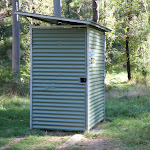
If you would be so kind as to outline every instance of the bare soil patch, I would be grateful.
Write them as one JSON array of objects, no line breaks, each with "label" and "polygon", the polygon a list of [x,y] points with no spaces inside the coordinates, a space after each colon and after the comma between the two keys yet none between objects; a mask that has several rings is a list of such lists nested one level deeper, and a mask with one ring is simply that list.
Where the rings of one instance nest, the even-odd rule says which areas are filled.
[{"label": "bare soil patch", "polygon": [[0,148],[0,150],[6,149],[7,148],[19,142],[25,138],[26,137],[19,137],[21,138],[17,138],[13,141]]},{"label": "bare soil patch", "polygon": [[65,150],[69,147],[72,146],[78,142],[80,142],[82,140],[83,136],[82,134],[76,134],[69,139],[63,144],[57,147],[56,150]]},{"label": "bare soil patch", "polygon": [[118,144],[115,144],[120,142],[118,142],[112,143],[112,140],[111,139],[107,139],[103,137],[97,137],[96,139],[88,138],[85,137],[81,134],[77,134],[75,135],[68,140],[63,144],[57,147],[56,150],[111,150],[109,149],[114,150],[120,150],[120,149]]},{"label": "bare soil patch", "polygon": [[112,144],[110,140],[101,138],[93,139],[89,139],[84,137],[79,143],[77,143],[71,147],[68,148],[68,150],[75,150],[75,149],[79,150],[77,149],[81,150],[79,149],[84,150],[107,150],[108,148],[108,150],[112,149],[110,150],[116,149],[116,147],[113,143]]}]

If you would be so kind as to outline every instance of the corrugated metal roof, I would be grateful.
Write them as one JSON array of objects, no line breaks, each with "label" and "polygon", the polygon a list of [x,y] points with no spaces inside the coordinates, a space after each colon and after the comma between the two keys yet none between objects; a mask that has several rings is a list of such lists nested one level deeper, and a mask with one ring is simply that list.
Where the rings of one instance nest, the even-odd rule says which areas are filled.
[{"label": "corrugated metal roof", "polygon": [[103,26],[95,22],[91,21],[80,20],[65,18],[60,17],[50,16],[45,15],[37,14],[22,12],[15,12],[15,14],[16,14],[32,18],[46,22],[48,22],[52,24],[57,24],[59,22],[66,23],[64,24],[77,25],[88,25],[94,27],[95,27],[100,30],[102,30],[106,32],[110,32],[111,30],[105,26]]}]

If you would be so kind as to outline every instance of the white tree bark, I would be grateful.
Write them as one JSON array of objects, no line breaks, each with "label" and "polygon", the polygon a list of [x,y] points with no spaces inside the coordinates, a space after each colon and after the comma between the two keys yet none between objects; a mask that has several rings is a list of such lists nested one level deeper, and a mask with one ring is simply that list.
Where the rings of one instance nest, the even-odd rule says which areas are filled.
[{"label": "white tree bark", "polygon": [[53,12],[54,16],[59,17],[61,17],[61,0],[53,0],[54,14]]},{"label": "white tree bark", "polygon": [[12,14],[13,18],[12,31],[13,38],[12,49],[12,72],[15,73],[19,74],[20,72],[20,55],[19,53],[20,49],[20,45],[19,30],[19,16],[15,14],[14,15],[14,11],[18,11],[19,9],[19,4],[18,0],[12,0],[12,9],[13,7],[12,11],[13,10]]},{"label": "white tree bark", "polygon": [[8,8],[8,0],[4,0],[4,4],[5,8]]}]

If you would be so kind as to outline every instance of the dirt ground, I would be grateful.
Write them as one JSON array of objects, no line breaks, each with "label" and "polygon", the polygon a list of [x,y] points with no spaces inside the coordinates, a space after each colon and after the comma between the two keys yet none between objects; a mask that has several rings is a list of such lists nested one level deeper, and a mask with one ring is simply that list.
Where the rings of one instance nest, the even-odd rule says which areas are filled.
[{"label": "dirt ground", "polygon": [[109,150],[116,149],[116,147],[109,141],[102,138],[94,139],[88,139],[84,137],[83,138],[79,143],[77,143],[74,145],[68,148],[68,150],[79,150],[77,149],[81,150],[79,149],[84,150]]},{"label": "dirt ground", "polygon": [[113,144],[111,139],[107,139],[103,137],[98,137],[93,139],[91,138],[87,138],[81,134],[79,135],[75,138],[74,138],[76,135],[72,137],[67,141],[63,144],[57,147],[56,150],[122,150],[121,146],[119,146],[119,144],[120,142],[115,141],[115,144],[114,142]]}]

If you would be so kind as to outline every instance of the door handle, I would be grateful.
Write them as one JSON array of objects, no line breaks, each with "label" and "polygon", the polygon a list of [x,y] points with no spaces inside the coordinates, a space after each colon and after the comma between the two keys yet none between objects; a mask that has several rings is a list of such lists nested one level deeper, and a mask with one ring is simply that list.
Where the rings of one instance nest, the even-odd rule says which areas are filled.
[{"label": "door handle", "polygon": [[86,78],[80,78],[80,82],[82,83],[86,83],[87,78],[86,80]]}]

